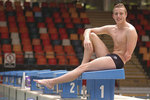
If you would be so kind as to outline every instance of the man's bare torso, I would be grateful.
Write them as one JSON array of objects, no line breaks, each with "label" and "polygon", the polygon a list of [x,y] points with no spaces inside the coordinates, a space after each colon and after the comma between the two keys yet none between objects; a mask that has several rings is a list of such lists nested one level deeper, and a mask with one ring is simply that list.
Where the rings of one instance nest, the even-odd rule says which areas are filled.
[{"label": "man's bare torso", "polygon": [[113,25],[110,31],[109,31],[114,43],[114,48],[113,53],[114,53],[120,56],[124,63],[125,63],[125,59],[124,56],[126,51],[127,45],[127,35],[130,29],[134,27],[130,24],[127,25],[127,26],[121,29],[120,29],[115,25]]}]

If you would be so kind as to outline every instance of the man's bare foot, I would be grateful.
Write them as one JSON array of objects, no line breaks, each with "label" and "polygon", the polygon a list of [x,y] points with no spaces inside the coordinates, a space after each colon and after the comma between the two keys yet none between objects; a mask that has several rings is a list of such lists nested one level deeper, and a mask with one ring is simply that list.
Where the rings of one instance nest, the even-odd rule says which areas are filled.
[{"label": "man's bare foot", "polygon": [[52,89],[53,88],[55,84],[53,83],[51,79],[44,79],[40,80],[33,80],[37,83],[43,85],[50,89]]}]

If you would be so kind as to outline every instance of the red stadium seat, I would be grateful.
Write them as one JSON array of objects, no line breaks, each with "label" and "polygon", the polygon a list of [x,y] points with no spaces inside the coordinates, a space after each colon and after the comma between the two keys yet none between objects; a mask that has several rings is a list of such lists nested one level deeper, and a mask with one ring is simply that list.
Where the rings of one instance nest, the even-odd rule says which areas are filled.
[{"label": "red stadium seat", "polygon": [[39,57],[41,58],[37,58],[37,65],[46,65],[47,63],[47,59],[44,57]]},{"label": "red stadium seat", "polygon": [[54,51],[56,52],[60,52],[64,51],[63,48],[63,46],[61,45],[54,45]]},{"label": "red stadium seat", "polygon": [[44,46],[51,45],[51,43],[49,39],[45,39],[41,41],[43,42],[42,43]]},{"label": "red stadium seat", "polygon": [[45,39],[50,41],[49,34],[45,33],[47,34],[40,34],[40,39],[45,40]]},{"label": "red stadium seat", "polygon": [[71,57],[71,59],[69,59],[69,65],[75,65],[75,66],[79,65],[79,60],[75,57]]},{"label": "red stadium seat", "polygon": [[26,39],[28,38],[29,40],[29,34],[27,33],[24,33],[20,34],[22,40],[23,38]]},{"label": "red stadium seat", "polygon": [[56,54],[56,58],[59,59],[65,59],[66,57],[65,56],[65,52],[63,51],[57,51]]},{"label": "red stadium seat", "polygon": [[90,24],[89,18],[82,18],[82,23],[85,24]]},{"label": "red stadium seat", "polygon": [[33,51],[31,43],[29,46],[29,44],[27,45],[23,45],[23,50],[24,52]]},{"label": "red stadium seat", "polygon": [[20,57],[20,59],[23,58],[24,58],[23,52],[21,51],[17,51],[19,52],[15,52],[16,56],[16,60],[18,58],[19,59]]},{"label": "red stadium seat", "polygon": [[54,27],[48,30],[49,35],[50,34],[57,34],[58,33],[56,28]]},{"label": "red stadium seat", "polygon": [[149,48],[150,48],[150,42],[146,42],[146,47]]},{"label": "red stadium seat", "polygon": [[14,3],[15,7],[20,7],[21,6],[21,2],[19,1],[15,1]]},{"label": "red stadium seat", "polygon": [[33,17],[33,12],[28,10],[25,12],[25,16],[28,17]]},{"label": "red stadium seat", "polygon": [[49,52],[53,51],[53,49],[52,45],[46,45],[45,47],[44,45],[44,50],[45,52]]},{"label": "red stadium seat", "polygon": [[78,28],[77,33],[80,34],[84,34],[85,29],[83,28]]},{"label": "red stadium seat", "polygon": [[70,17],[68,18],[64,18],[64,23],[71,23],[72,22]]},{"label": "red stadium seat", "polygon": [[17,21],[17,22],[21,23],[19,22],[23,23],[27,22],[25,21],[25,17],[21,15],[21,16],[20,18],[18,14]]},{"label": "red stadium seat", "polygon": [[65,8],[65,6],[66,8],[65,3],[60,3],[58,4],[59,8]]},{"label": "red stadium seat", "polygon": [[74,28],[74,27],[73,23],[66,23],[66,28]]},{"label": "red stadium seat", "polygon": [[8,16],[8,22],[16,22],[15,17],[16,16]]},{"label": "red stadium seat", "polygon": [[88,18],[86,12],[80,12],[80,16],[79,14],[80,18]]},{"label": "red stadium seat", "polygon": [[9,34],[7,33],[2,33],[0,37],[2,38],[0,39],[8,39],[9,38]]},{"label": "red stadium seat", "polygon": [[22,49],[21,45],[13,45],[13,51],[16,52],[21,52],[22,50]]},{"label": "red stadium seat", "polygon": [[34,17],[32,16],[26,17],[26,20],[27,18],[26,22],[35,22]]},{"label": "red stadium seat", "polygon": [[45,24],[46,23],[41,22],[40,23],[39,22],[37,26],[39,27],[37,28],[46,27]]},{"label": "red stadium seat", "polygon": [[0,2],[0,6],[3,6],[3,3],[5,2],[1,1]]},{"label": "red stadium seat", "polygon": [[55,58],[49,58],[48,60],[48,64],[51,65],[57,65],[57,59]]},{"label": "red stadium seat", "polygon": [[70,18],[70,16],[68,12],[63,12],[65,13],[62,13],[61,17],[62,15],[62,18]]},{"label": "red stadium seat", "polygon": [[53,19],[50,17],[46,17],[45,22],[48,23],[53,23]]},{"label": "red stadium seat", "polygon": [[41,7],[48,7],[48,3],[46,2],[42,2]]},{"label": "red stadium seat", "polygon": [[28,30],[28,28],[26,27],[20,27],[19,30],[20,33],[24,34],[25,33],[29,33]]},{"label": "red stadium seat", "polygon": [[18,28],[16,27],[10,27],[9,30],[10,34],[12,32],[18,32]]},{"label": "red stadium seat", "polygon": [[55,53],[53,51],[50,51],[46,52],[46,57],[47,59],[54,58],[55,58]]},{"label": "red stadium seat", "polygon": [[40,45],[41,44],[41,40],[37,38],[33,38],[32,41],[32,45]]},{"label": "red stadium seat", "polygon": [[66,33],[62,33],[64,34],[60,34],[60,38],[61,40],[66,39],[68,39],[68,34]]},{"label": "red stadium seat", "polygon": [[40,12],[41,10],[41,8],[37,6],[34,6],[32,10],[34,11],[32,12]]},{"label": "red stadium seat", "polygon": [[0,56],[0,64],[3,64],[3,58],[4,57]]},{"label": "red stadium seat", "polygon": [[1,33],[5,33],[8,34],[8,27],[0,27],[0,31]]},{"label": "red stadium seat", "polygon": [[54,12],[53,15],[54,18],[60,18],[60,13],[58,12]]},{"label": "red stadium seat", "polygon": [[19,59],[17,56],[16,60],[16,64],[24,64],[24,58],[23,57],[19,57]]},{"label": "red stadium seat", "polygon": [[41,52],[42,50],[42,45],[34,45],[34,52]]},{"label": "red stadium seat", "polygon": [[76,24],[80,24],[81,23],[81,19],[79,18],[73,18],[73,23]]},{"label": "red stadium seat", "polygon": [[59,38],[58,34],[51,34],[50,37],[51,35],[51,40],[58,40]]},{"label": "red stadium seat", "polygon": [[57,3],[55,2],[50,2],[49,5],[50,8],[54,8],[58,7]]},{"label": "red stadium seat", "polygon": [[3,44],[2,47],[2,51],[5,53],[12,53],[11,44]]},{"label": "red stadium seat", "polygon": [[58,59],[58,64],[61,65],[68,65],[68,60],[66,58],[60,59],[62,58]]}]

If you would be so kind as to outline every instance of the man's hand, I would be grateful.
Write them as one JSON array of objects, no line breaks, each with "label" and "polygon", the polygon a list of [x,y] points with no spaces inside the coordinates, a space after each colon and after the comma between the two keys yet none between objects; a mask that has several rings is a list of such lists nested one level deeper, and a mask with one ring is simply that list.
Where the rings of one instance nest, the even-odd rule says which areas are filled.
[{"label": "man's hand", "polygon": [[131,56],[127,51],[124,56],[125,58],[125,60],[126,62],[130,60],[131,58]]},{"label": "man's hand", "polygon": [[86,50],[90,51],[88,52],[93,52],[93,47],[92,43],[89,39],[85,39],[84,42],[84,48],[86,48]]}]

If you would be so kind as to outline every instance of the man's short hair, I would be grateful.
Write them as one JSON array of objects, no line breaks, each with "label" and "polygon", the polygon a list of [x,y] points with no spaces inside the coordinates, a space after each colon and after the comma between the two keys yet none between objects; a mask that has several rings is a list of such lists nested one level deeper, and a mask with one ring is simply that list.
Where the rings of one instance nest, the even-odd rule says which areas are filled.
[{"label": "man's short hair", "polygon": [[122,3],[118,3],[114,5],[114,9],[117,8],[124,8],[125,9],[125,13],[127,13],[127,10],[124,4]]}]

